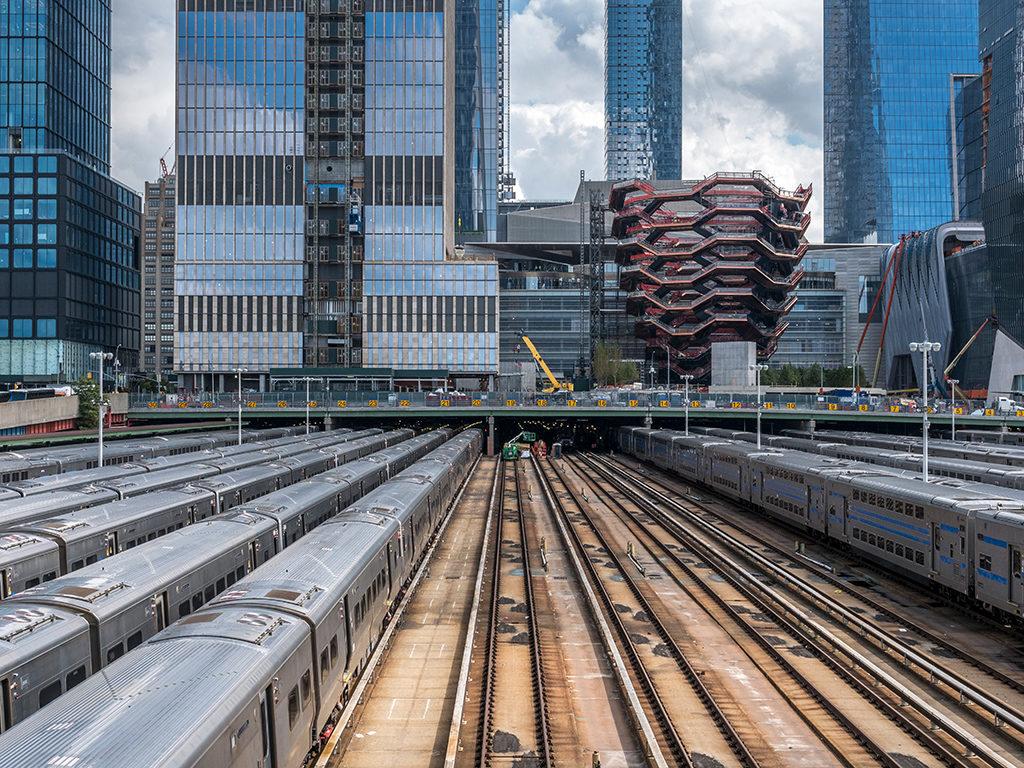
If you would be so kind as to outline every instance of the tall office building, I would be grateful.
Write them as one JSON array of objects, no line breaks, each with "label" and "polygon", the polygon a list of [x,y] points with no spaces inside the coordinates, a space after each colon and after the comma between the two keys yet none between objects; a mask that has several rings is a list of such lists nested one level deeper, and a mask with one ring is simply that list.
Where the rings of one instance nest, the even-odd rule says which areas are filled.
[{"label": "tall office building", "polygon": [[893,243],[904,233],[929,228],[953,218],[950,167],[950,129],[951,75],[977,73],[978,0],[826,0],[824,24],[825,205],[825,241],[849,243]]},{"label": "tall office building", "polygon": [[71,2],[15,0],[5,4],[0,20],[0,342],[0,381],[45,382],[74,379],[95,368],[88,353],[102,351],[116,354],[121,371],[137,367],[140,342],[139,275],[141,198],[109,177],[110,137],[110,40],[111,12],[109,0],[82,0]]},{"label": "tall office building", "polygon": [[[992,281],[992,309],[1003,329],[1019,344],[1024,344],[1024,276],[1020,273],[1024,259],[1024,4],[1017,0],[980,0],[980,45],[982,101],[987,113],[982,118],[983,173],[982,214]],[[1024,380],[1018,386],[1024,390]]]},{"label": "tall office building", "polygon": [[145,373],[160,382],[166,382],[173,369],[174,313],[174,265],[176,194],[175,175],[171,173],[162,175],[157,181],[146,183],[143,219],[143,253],[142,286],[143,306],[142,347],[140,355],[140,366]]},{"label": "tall office building", "polygon": [[[178,0],[178,210],[176,367],[186,388],[231,387],[237,367],[250,386],[266,386],[271,368],[305,366],[447,367],[455,374],[486,375],[497,370],[497,266],[464,259],[455,246],[461,225],[493,229],[496,189],[493,124],[496,101],[485,86],[490,66],[480,51],[493,47],[494,22],[480,23],[462,40],[456,36],[457,9],[446,10],[441,0],[397,2],[352,0]],[[479,55],[459,57],[459,51],[472,44]]]},{"label": "tall office building", "polygon": [[605,121],[605,175],[608,180],[644,179],[677,179],[681,177],[682,87],[682,0],[608,0],[606,7]]}]

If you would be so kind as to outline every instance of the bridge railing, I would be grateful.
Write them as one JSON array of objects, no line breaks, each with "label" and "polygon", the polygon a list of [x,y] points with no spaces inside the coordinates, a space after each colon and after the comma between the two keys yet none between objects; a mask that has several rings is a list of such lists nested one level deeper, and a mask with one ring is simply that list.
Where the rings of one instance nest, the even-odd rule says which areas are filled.
[{"label": "bridge railing", "polygon": [[[631,409],[681,409],[685,407],[684,393],[678,390],[632,391],[595,391],[552,394],[529,392],[426,393],[422,392],[311,392],[308,405],[313,410],[377,409],[392,410],[429,408],[458,410],[546,408],[559,409],[586,408]],[[871,401],[853,402],[852,398],[824,397],[812,394],[766,393],[762,399],[764,410],[841,411],[876,413],[920,413],[918,407],[904,399],[875,398]],[[131,410],[237,410],[238,396],[233,393],[200,393],[188,395],[131,395]],[[690,409],[753,410],[757,409],[757,397],[752,392],[737,393],[690,393]],[[305,410],[307,403],[304,392],[267,392],[263,393],[243,393],[242,409]],[[957,403],[956,415],[1014,416],[1024,418],[1024,410],[1002,414],[977,403]],[[953,410],[950,403],[929,406],[932,412],[949,414]]]}]

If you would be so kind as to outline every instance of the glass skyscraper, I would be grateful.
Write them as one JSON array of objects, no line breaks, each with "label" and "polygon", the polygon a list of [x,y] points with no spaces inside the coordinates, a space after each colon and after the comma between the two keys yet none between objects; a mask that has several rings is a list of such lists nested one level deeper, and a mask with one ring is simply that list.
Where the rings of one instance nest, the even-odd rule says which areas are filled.
[{"label": "glass skyscraper", "polygon": [[[437,369],[481,375],[497,371],[497,266],[466,259],[455,243],[458,238],[492,237],[496,226],[496,24],[494,0],[482,0],[448,9],[438,0],[178,0],[178,232],[176,254],[177,324],[175,366],[186,389],[231,387],[234,368],[247,368],[246,385],[266,385],[272,369],[337,365]],[[451,76],[455,86],[446,104],[445,80]],[[465,22],[456,36],[456,15]]]},{"label": "glass skyscraper", "polygon": [[[455,200],[468,200],[467,212],[481,196],[460,187],[459,180],[473,180],[477,166],[461,167],[455,149],[459,145],[458,124],[472,126],[474,118],[459,114],[459,103],[468,113],[489,112],[488,120],[493,127],[496,98],[486,110],[465,94],[455,94],[455,110],[445,104],[446,42],[455,32],[455,15],[439,0],[373,0],[366,14],[366,263],[364,267],[364,364],[373,367],[447,369],[468,374],[487,375],[498,371],[497,264],[458,257],[453,246],[457,230]],[[492,129],[490,147],[478,143],[468,156],[495,153]]]},{"label": "glass skyscraper", "polygon": [[305,114],[305,21],[302,0],[275,0],[256,4],[242,0],[179,0],[177,20],[177,189],[175,286],[176,300],[175,365],[180,385],[188,389],[223,388],[225,375],[237,368],[248,368],[254,376],[268,373],[271,366],[296,366],[302,364],[302,334]]},{"label": "glass skyscraper", "polygon": [[47,0],[8,0],[0,4],[0,304],[0,379],[10,382],[44,382],[75,379],[94,367],[88,353],[102,350],[116,354],[121,371],[137,366],[140,343],[139,277],[141,200],[135,193],[109,178],[110,136],[110,45],[111,11],[109,0],[80,0],[70,3]]},{"label": "glass skyscraper", "polygon": [[951,175],[951,75],[977,73],[978,0],[826,0],[824,23],[824,91],[825,237],[828,242],[895,242],[902,233],[927,229],[954,217]]},{"label": "glass skyscraper", "polygon": [[642,179],[680,179],[681,173],[682,89],[682,0],[608,0],[606,8],[605,121],[605,172],[607,180]]}]

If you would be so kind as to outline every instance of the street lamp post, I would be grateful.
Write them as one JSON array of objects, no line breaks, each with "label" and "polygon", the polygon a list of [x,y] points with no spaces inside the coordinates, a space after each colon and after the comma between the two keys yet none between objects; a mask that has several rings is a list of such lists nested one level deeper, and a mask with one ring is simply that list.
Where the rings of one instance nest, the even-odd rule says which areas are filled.
[{"label": "street lamp post", "polygon": [[858,385],[858,371],[859,363],[858,361],[859,353],[855,352],[853,358],[853,391],[855,402],[859,405],[860,401]]},{"label": "street lamp post", "polygon": [[98,467],[104,467],[104,447],[103,443],[104,437],[105,406],[104,401],[104,365],[105,361],[113,359],[113,354],[101,352],[90,352],[89,357],[94,360],[97,360],[99,364],[99,387],[98,410],[99,415],[98,424]]},{"label": "street lamp post", "polygon": [[248,371],[246,368],[236,368],[234,371],[237,377],[237,400],[238,404],[237,419],[237,443],[240,447],[242,443],[242,374]]},{"label": "street lamp post", "polygon": [[308,436],[310,432],[310,377],[305,377],[306,406],[305,404],[305,434]]},{"label": "street lamp post", "polygon": [[768,366],[765,364],[754,364],[749,367],[755,372],[755,376],[757,395],[757,412],[756,417],[757,431],[757,447],[759,451],[762,447],[761,430],[761,419],[762,403],[760,377],[762,371],[767,370]]},{"label": "street lamp post", "polygon": [[690,404],[689,393],[689,389],[690,381],[694,378],[693,375],[687,374],[682,376],[684,383],[684,407],[685,419],[684,423],[685,427],[685,435],[689,437],[689,408]]},{"label": "street lamp post", "polygon": [[928,467],[928,434],[929,430],[928,409],[928,357],[930,352],[940,352],[942,343],[936,342],[924,341],[910,343],[909,348],[912,353],[920,351],[923,357],[923,364],[921,384],[922,398],[923,433],[922,470],[924,482],[928,482],[929,478]]},{"label": "street lamp post", "polygon": [[951,438],[954,442],[956,439],[955,420],[956,412],[956,387],[960,382],[956,379],[946,379],[951,386],[951,408],[950,412],[951,416],[951,428],[952,434]]}]

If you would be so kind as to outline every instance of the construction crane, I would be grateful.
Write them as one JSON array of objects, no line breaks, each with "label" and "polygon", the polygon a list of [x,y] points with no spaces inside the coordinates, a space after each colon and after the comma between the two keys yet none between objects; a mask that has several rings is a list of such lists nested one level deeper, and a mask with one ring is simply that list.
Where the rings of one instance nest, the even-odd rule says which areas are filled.
[{"label": "construction crane", "polygon": [[543,389],[544,393],[549,394],[557,392],[569,392],[573,391],[573,384],[566,382],[561,382],[553,373],[531,340],[527,335],[522,334],[521,338],[526,345],[534,359],[545,375],[551,384]]},{"label": "construction crane", "polygon": [[[171,143],[160,158],[159,162],[161,170],[161,178],[167,178],[172,174],[174,169],[169,170],[165,158],[170,152],[174,145]],[[176,162],[175,164],[175,170],[176,168]]]},{"label": "construction crane", "polygon": [[943,380],[948,380],[951,373],[956,366],[981,335],[985,328],[991,324],[994,329],[999,329],[999,324],[997,318],[993,315],[986,318],[958,353],[953,357],[943,373]]}]

